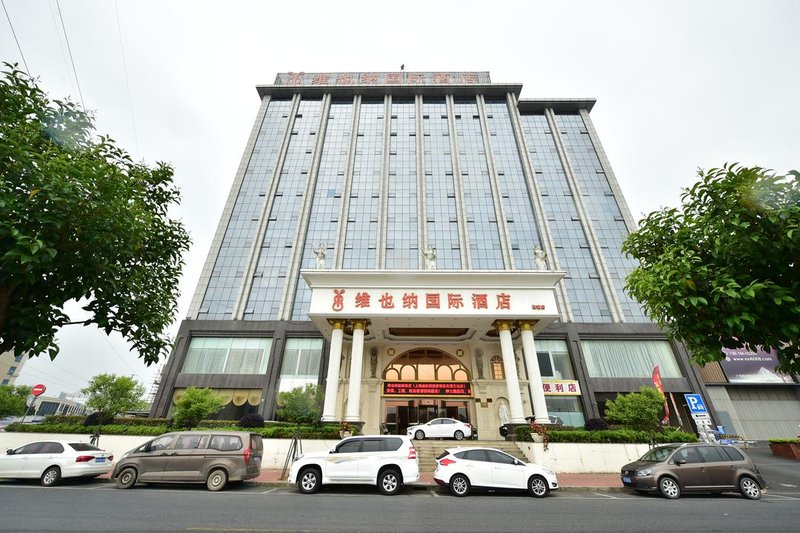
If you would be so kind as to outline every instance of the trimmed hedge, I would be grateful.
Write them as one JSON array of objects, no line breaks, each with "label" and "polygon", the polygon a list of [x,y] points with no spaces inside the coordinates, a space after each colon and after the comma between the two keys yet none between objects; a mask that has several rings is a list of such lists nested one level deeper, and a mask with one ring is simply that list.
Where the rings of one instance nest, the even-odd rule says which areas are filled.
[{"label": "trimmed hedge", "polygon": [[[14,423],[6,427],[6,432],[35,433],[59,433],[83,435],[92,435],[98,426],[83,426],[83,417],[69,417],[79,419],[68,422],[62,421],[64,417],[50,417],[40,424],[26,424]],[[293,438],[298,425],[281,422],[266,422],[265,427],[261,428],[244,429],[236,425],[235,421],[203,421],[197,430],[205,430],[214,429],[232,431],[249,431],[260,434],[265,438]],[[162,425],[138,424],[133,422],[144,421],[148,419],[126,419],[132,423],[125,424],[118,421],[113,424],[105,425],[100,428],[101,435],[129,435],[156,436],[176,430],[168,426],[162,421]],[[316,439],[339,440],[339,424],[314,424],[299,426],[301,438],[306,439]],[[57,419],[51,422],[51,418]]]},{"label": "trimmed hedge", "polygon": [[[650,443],[650,436],[649,432],[627,429],[599,430],[589,431],[579,428],[572,428],[565,430],[560,428],[548,430],[549,443]],[[656,433],[653,440],[657,443],[697,442],[697,437],[693,434],[677,431],[669,431],[662,433]],[[531,442],[530,429],[523,426],[516,429],[518,440],[522,441]]]},{"label": "trimmed hedge", "polygon": [[769,438],[768,443],[773,444],[800,444],[800,438],[794,438],[796,439],[788,438],[778,438],[776,439],[770,439]]}]

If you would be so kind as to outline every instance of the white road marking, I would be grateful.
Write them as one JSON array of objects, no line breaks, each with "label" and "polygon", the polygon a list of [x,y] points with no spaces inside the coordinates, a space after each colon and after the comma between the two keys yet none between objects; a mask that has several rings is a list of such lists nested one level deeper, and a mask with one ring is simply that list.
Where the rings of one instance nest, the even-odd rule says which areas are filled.
[{"label": "white road marking", "polygon": [[440,497],[440,496],[437,491],[433,490],[429,490],[429,493],[434,497]]},{"label": "white road marking", "polygon": [[798,485],[784,483],[780,483],[781,486],[788,487],[796,488],[797,486]]},{"label": "white road marking", "polygon": [[274,492],[278,490],[277,488],[274,488],[269,490],[261,492],[259,493],[261,494],[268,494]]},{"label": "white road marking", "polygon": [[800,498],[796,497],[792,497],[783,495],[773,494],[767,494],[769,495],[764,495],[770,498],[776,498],[786,501],[784,500],[796,501],[800,501]]},{"label": "white road marking", "polygon": [[597,492],[590,493],[599,496],[600,496],[611,499],[620,499],[620,498],[606,494],[601,493]]}]

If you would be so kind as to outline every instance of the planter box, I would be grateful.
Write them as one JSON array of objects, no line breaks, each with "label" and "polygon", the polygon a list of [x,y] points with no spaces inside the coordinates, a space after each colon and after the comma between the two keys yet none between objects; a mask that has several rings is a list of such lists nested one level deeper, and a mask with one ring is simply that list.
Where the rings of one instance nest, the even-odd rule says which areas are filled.
[{"label": "planter box", "polygon": [[768,443],[773,454],[774,455],[794,459],[800,461],[800,443]]}]

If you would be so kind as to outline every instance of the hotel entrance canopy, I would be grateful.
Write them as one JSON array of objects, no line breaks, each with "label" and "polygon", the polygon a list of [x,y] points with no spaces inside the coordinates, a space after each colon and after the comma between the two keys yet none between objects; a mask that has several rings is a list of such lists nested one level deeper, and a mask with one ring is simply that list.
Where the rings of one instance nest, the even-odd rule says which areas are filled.
[{"label": "hotel entrance canopy", "polygon": [[[330,338],[332,327],[330,321],[369,319],[369,338],[398,340],[402,338],[453,337],[463,338],[480,337],[493,330],[496,320],[531,322],[535,334],[560,317],[555,298],[555,286],[566,273],[555,271],[505,271],[387,270],[305,270],[300,273],[312,291],[309,318],[326,337]],[[449,331],[453,335],[442,335]]]}]

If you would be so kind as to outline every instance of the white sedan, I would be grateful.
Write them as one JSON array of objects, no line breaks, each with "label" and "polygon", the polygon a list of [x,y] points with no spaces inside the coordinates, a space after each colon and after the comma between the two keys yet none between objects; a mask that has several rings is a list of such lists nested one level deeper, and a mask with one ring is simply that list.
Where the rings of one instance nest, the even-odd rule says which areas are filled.
[{"label": "white sedan", "polygon": [[473,430],[470,424],[451,418],[436,418],[424,424],[415,425],[407,427],[407,436],[417,440],[422,440],[426,438],[452,438],[456,440],[460,440],[473,436]]},{"label": "white sedan", "polygon": [[42,486],[54,486],[61,478],[76,477],[96,477],[106,473],[113,467],[113,455],[85,442],[63,441],[39,441],[24,445],[16,449],[8,449],[5,455],[0,455],[0,478],[25,478],[40,479]]},{"label": "white sedan", "polygon": [[559,486],[555,473],[538,465],[522,461],[502,451],[490,448],[471,447],[448,449],[437,458],[437,465],[434,475],[434,481],[441,485],[448,486],[452,495],[461,497],[465,496],[474,488],[520,490],[527,490],[531,496],[540,498],[548,495],[550,491],[558,490]]}]

